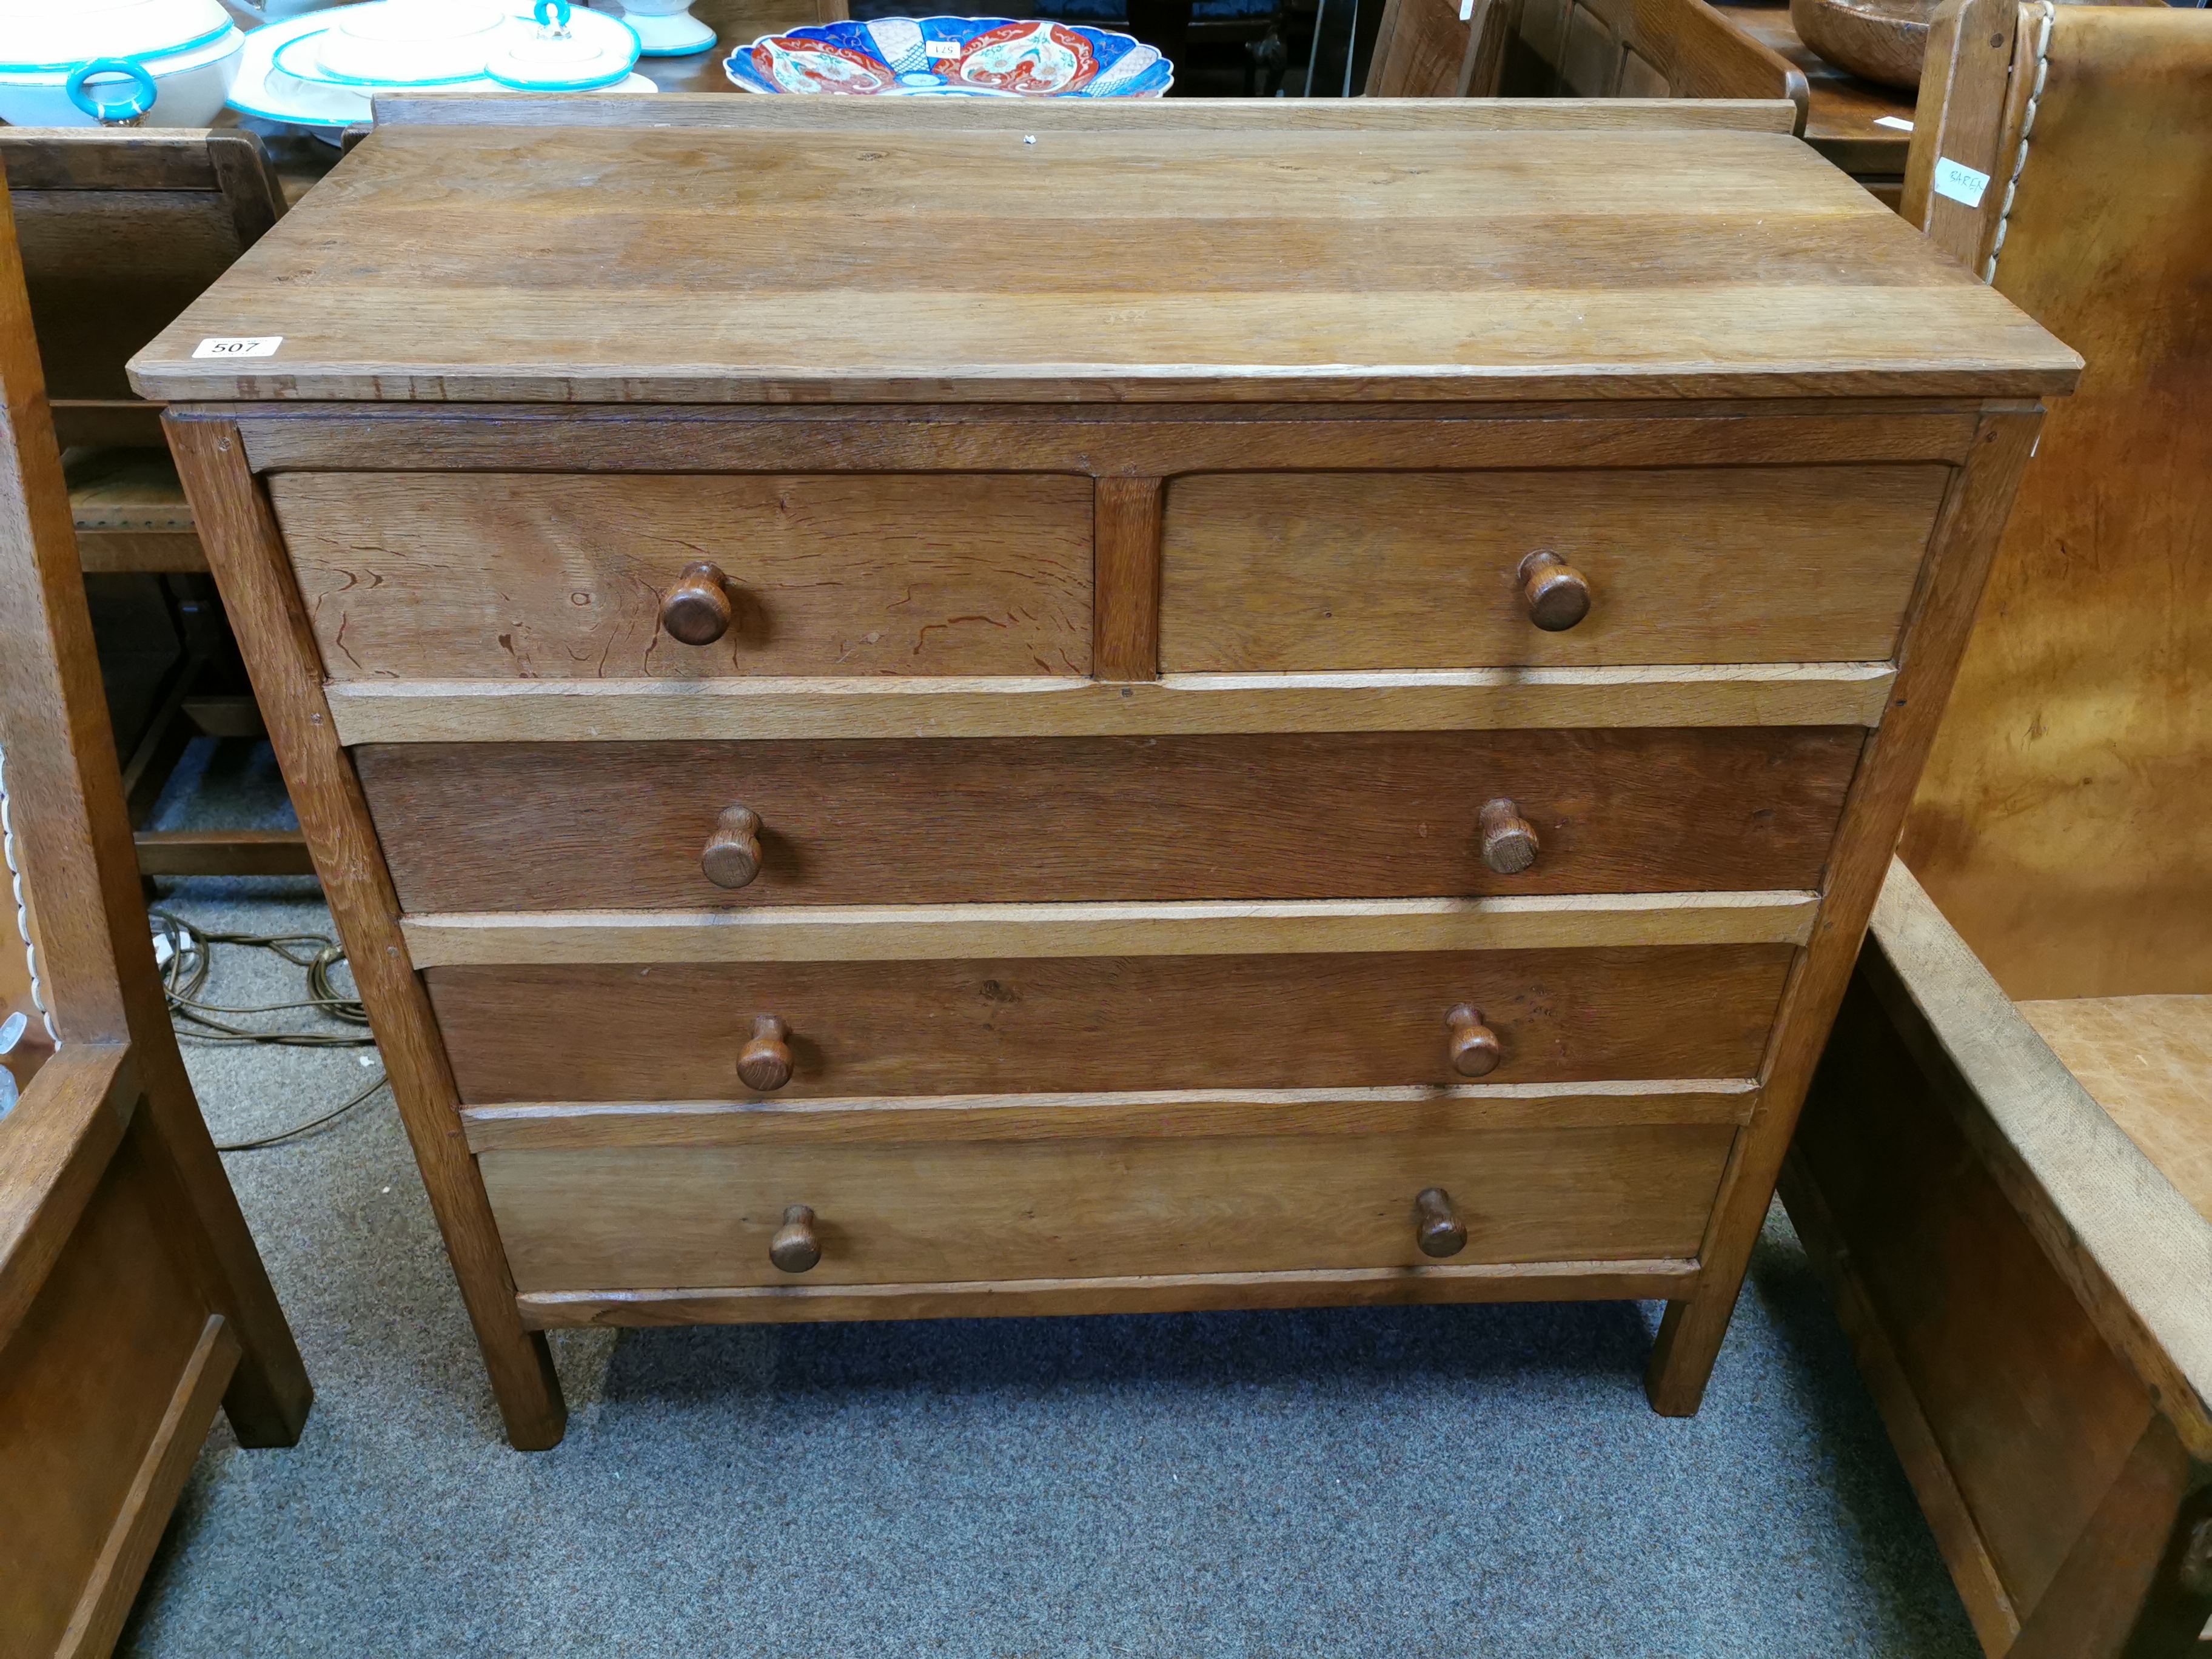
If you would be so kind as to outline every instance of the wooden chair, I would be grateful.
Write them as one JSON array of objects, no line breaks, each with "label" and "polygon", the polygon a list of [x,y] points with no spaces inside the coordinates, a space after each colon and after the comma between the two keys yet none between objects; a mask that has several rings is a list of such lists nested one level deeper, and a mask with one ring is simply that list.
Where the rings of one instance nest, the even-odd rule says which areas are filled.
[{"label": "wooden chair", "polygon": [[[100,610],[142,611],[152,593],[168,609],[166,656],[154,660],[144,721],[121,721],[128,807],[134,826],[145,821],[192,736],[258,735],[259,720],[234,665],[199,538],[159,427],[161,407],[133,395],[125,374],[126,360],[234,263],[283,214],[284,196],[258,137],[240,132],[0,128],[0,161],[9,177],[31,312],[64,460],[80,556]],[[294,833],[145,833],[141,860],[147,874],[310,873],[304,845]]]},{"label": "wooden chair", "polygon": [[1902,840],[1902,856],[1800,1127],[1783,1192],[1838,1309],[1987,1652],[2033,1657],[2195,1653],[2212,1609],[2212,230],[2203,212],[2212,159],[2212,13],[1954,0],[1934,27],[1901,210],[2088,360],[2078,393],[2051,411],[1995,563],[1971,644]]},{"label": "wooden chair", "polygon": [[1736,30],[1705,0],[1389,0],[1378,34],[1367,87],[1369,96],[1465,96],[1718,99],[1787,99],[1797,111],[1796,131],[1802,133],[1809,101],[1806,76],[1780,55]]},{"label": "wooden chair", "polygon": [[[172,1029],[153,957],[115,751],[108,732],[61,463],[32,341],[26,293],[4,201],[0,201],[0,737],[15,848],[36,906],[42,987],[62,1041],[0,1126],[0,1659],[108,1653],[220,1402],[245,1445],[291,1445],[300,1435],[313,1396],[296,1347],[201,1117]],[[20,955],[11,915],[0,951]]]}]

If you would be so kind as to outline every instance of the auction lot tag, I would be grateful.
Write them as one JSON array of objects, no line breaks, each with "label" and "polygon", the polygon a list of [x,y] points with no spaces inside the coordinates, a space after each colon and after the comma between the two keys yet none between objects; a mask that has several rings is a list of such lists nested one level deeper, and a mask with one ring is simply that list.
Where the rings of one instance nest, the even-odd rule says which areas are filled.
[{"label": "auction lot tag", "polygon": [[1950,159],[1939,157],[1934,171],[1933,187],[1937,193],[1972,209],[1978,208],[1990,181],[1990,176]]},{"label": "auction lot tag", "polygon": [[203,339],[191,354],[195,360],[232,358],[259,358],[274,356],[282,344],[283,337],[240,337]]}]

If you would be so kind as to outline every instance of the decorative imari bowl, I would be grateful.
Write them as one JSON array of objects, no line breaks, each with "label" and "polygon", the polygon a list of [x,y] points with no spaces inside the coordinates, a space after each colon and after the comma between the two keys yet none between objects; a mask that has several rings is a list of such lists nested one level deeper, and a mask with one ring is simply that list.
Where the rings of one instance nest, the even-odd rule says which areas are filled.
[{"label": "decorative imari bowl", "polygon": [[763,38],[733,53],[725,64],[729,78],[743,89],[763,93],[820,93],[888,96],[1088,97],[1161,97],[1172,83],[1172,66],[1157,50],[1122,33],[1056,21],[941,16],[836,22]]}]

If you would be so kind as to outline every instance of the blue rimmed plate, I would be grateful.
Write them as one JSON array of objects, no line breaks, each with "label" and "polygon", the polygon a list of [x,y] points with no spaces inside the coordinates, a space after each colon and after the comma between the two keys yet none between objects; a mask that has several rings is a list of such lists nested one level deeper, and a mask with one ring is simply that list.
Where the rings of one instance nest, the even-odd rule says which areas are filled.
[{"label": "blue rimmed plate", "polygon": [[939,16],[880,19],[809,26],[761,39],[732,54],[724,65],[732,82],[751,92],[888,96],[1078,97],[1162,97],[1172,84],[1172,65],[1154,49],[1126,34],[1054,21]]}]

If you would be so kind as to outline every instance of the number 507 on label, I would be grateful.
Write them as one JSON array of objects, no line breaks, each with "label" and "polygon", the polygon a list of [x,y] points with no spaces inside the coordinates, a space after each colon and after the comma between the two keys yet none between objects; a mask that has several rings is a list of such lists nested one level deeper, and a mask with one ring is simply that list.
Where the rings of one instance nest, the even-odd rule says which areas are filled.
[{"label": "number 507 on label", "polygon": [[274,356],[282,344],[283,337],[240,337],[202,339],[191,355],[194,359],[262,358]]}]

